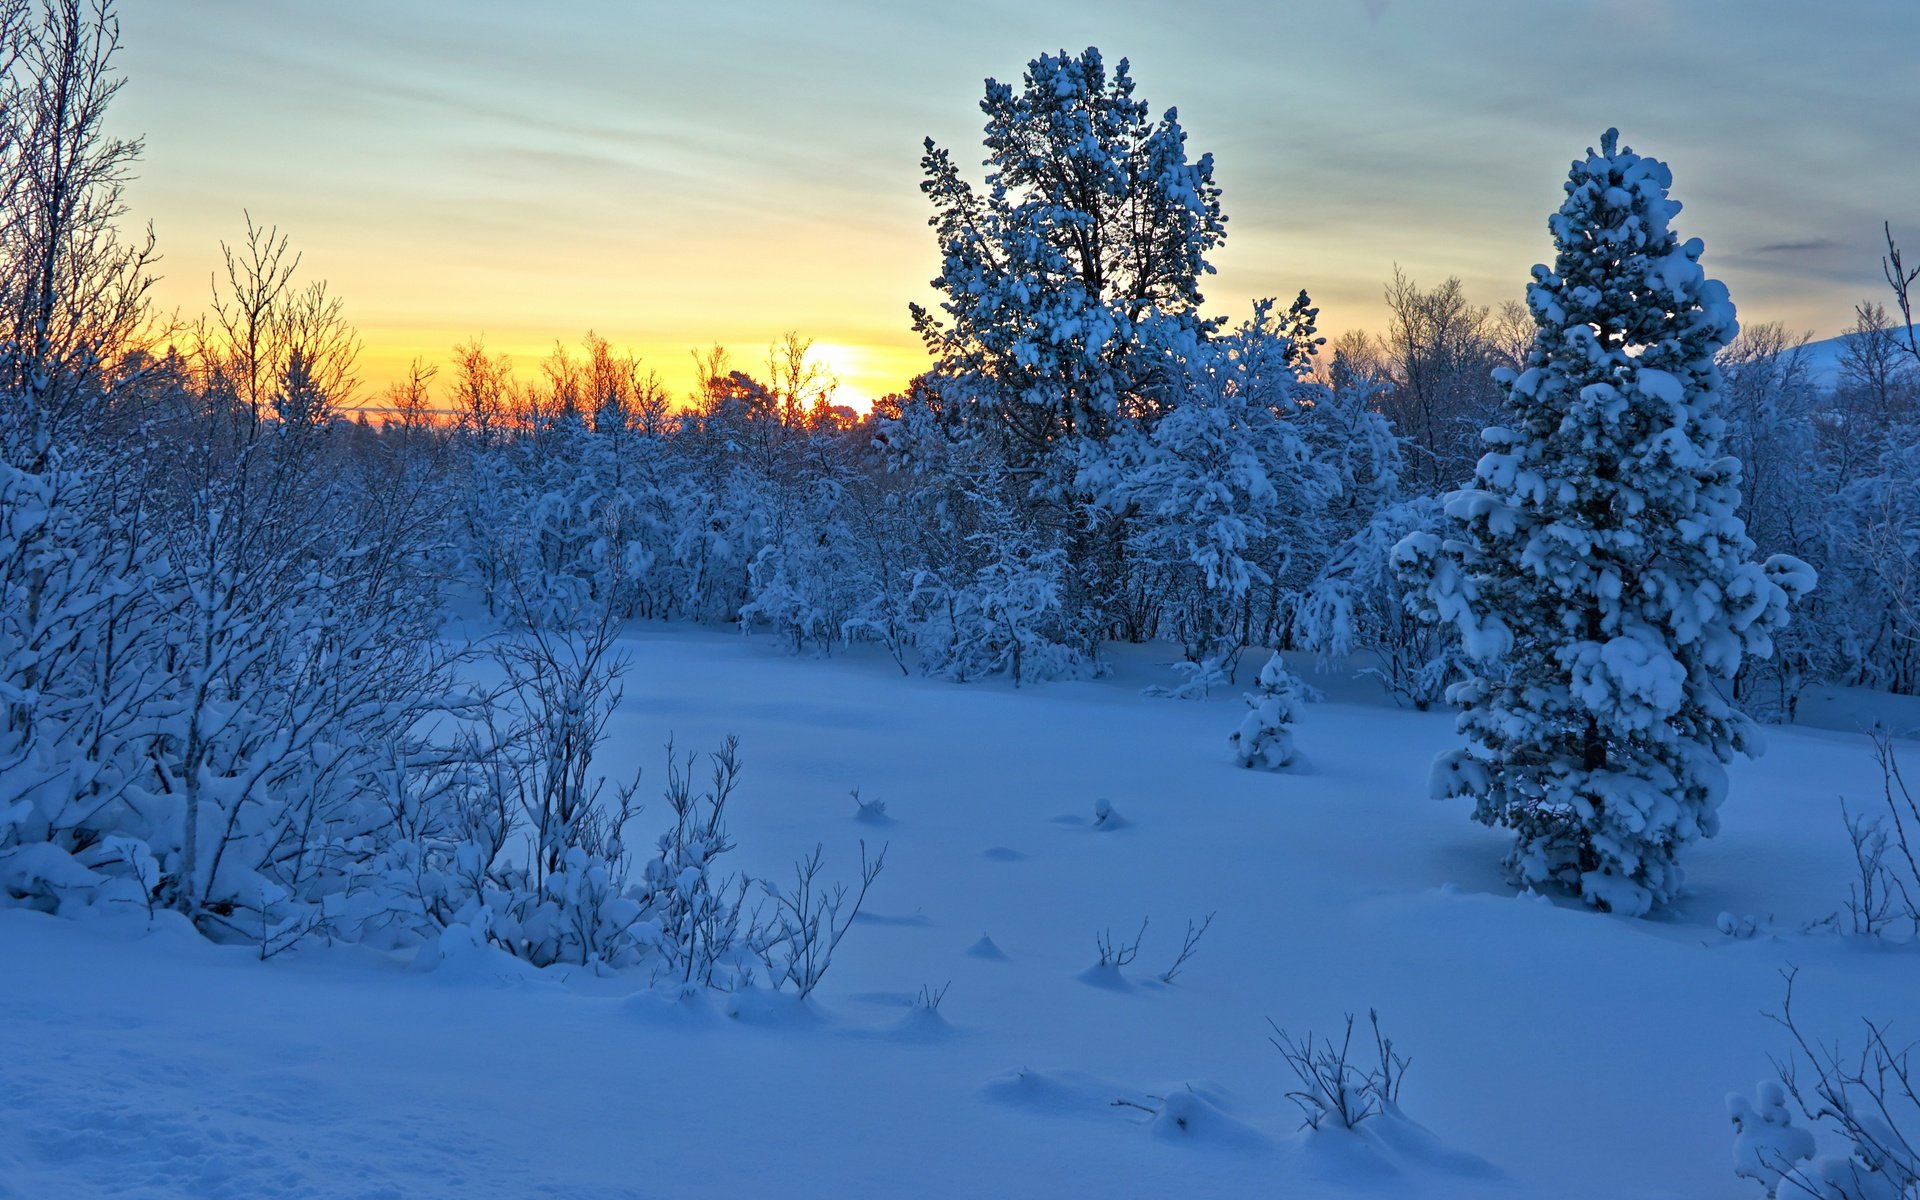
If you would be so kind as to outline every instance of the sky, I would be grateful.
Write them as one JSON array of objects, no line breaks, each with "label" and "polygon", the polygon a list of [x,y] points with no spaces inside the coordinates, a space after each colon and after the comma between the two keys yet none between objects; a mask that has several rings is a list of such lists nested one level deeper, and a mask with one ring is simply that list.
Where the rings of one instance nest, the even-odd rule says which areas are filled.
[{"label": "sky", "polygon": [[1214,152],[1229,225],[1207,296],[1212,312],[1242,315],[1255,297],[1311,292],[1327,332],[1385,328],[1382,286],[1397,265],[1423,286],[1457,275],[1479,304],[1520,298],[1531,264],[1551,258],[1545,227],[1570,161],[1616,124],[1625,144],[1673,166],[1681,234],[1705,239],[1709,272],[1727,282],[1746,322],[1776,320],[1821,338],[1844,330],[1856,300],[1881,296],[1882,220],[1920,248],[1920,161],[1914,155],[1912,50],[1920,44],[1920,4],[1905,0],[1103,0],[1088,3],[744,0],[122,0],[124,88],[113,109],[114,131],[146,139],[129,206],[160,238],[163,308],[204,311],[221,244],[244,237],[246,214],[289,235],[307,279],[325,279],[362,335],[363,398],[399,376],[413,357],[444,363],[452,346],[480,338],[530,378],[558,340],[576,345],[588,330],[637,351],[675,394],[692,387],[692,351],[720,343],[750,369],[786,331],[810,338],[852,402],[893,391],[927,363],[909,326],[908,302],[930,302],[938,260],[918,182],[923,137],[979,163],[983,79],[1016,80],[1035,54],[1089,47],[1130,59],[1139,94],[1157,110],[1176,105],[1193,152]]}]

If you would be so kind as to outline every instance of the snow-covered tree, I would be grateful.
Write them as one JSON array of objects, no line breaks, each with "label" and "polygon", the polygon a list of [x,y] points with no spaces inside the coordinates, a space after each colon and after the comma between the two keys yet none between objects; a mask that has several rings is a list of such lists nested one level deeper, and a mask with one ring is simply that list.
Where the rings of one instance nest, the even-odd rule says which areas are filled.
[{"label": "snow-covered tree", "polygon": [[1598,907],[1636,915],[1669,901],[1681,887],[1678,853],[1693,840],[1715,834],[1731,756],[1759,752],[1758,731],[1722,695],[1745,655],[1766,655],[1794,600],[1814,587],[1814,571],[1787,555],[1751,562],[1753,547],[1738,517],[1740,466],[1722,453],[1721,378],[1714,356],[1738,331],[1728,292],[1699,266],[1703,243],[1674,234],[1669,168],[1618,146],[1612,130],[1572,168],[1563,205],[1549,222],[1556,249],[1554,268],[1536,267],[1527,298],[1537,331],[1523,370],[1499,372],[1507,425],[1489,429],[1474,483],[1446,498],[1447,533],[1410,535],[1395,548],[1397,566],[1424,588],[1427,614],[1457,627],[1473,673],[1450,689],[1468,745],[1435,762],[1433,791],[1440,797],[1472,797],[1477,820],[1516,832],[1507,864],[1516,882],[1564,884]]},{"label": "snow-covered tree", "polygon": [[1391,382],[1381,398],[1383,408],[1408,444],[1407,476],[1425,491],[1439,491],[1470,471],[1477,455],[1477,434],[1498,402],[1490,372],[1513,361],[1504,349],[1512,326],[1525,320],[1524,310],[1511,300],[1499,312],[1470,302],[1461,281],[1455,276],[1425,290],[1396,267],[1384,293],[1389,315],[1388,329],[1380,344]]},{"label": "snow-covered tree", "polygon": [[1127,603],[1136,594],[1125,558],[1124,518],[1092,503],[1075,478],[1087,455],[1120,431],[1157,417],[1158,327],[1205,334],[1214,324],[1200,315],[1200,280],[1213,270],[1206,258],[1225,238],[1211,155],[1190,158],[1175,109],[1153,120],[1123,60],[1111,67],[1096,48],[1079,53],[1042,54],[1029,63],[1019,86],[988,80],[984,99],[985,188],[970,183],[946,151],[927,141],[922,189],[932,203],[941,263],[938,310],[913,307],[915,327],[930,351],[948,426],[1003,461],[1012,490],[1006,500],[1021,524],[1068,560],[1063,601],[1076,649],[1084,656],[1116,630],[1129,637],[1148,636]]},{"label": "snow-covered tree", "polygon": [[1357,652],[1372,661],[1357,673],[1377,679],[1394,699],[1424,711],[1443,698],[1447,687],[1460,670],[1458,641],[1446,630],[1419,619],[1409,606],[1410,590],[1393,567],[1394,548],[1409,535],[1434,532],[1443,516],[1436,498],[1420,497],[1381,505],[1361,527],[1333,546],[1320,572],[1299,602],[1292,627],[1301,642],[1318,653],[1324,666],[1340,664]]},{"label": "snow-covered tree", "polygon": [[[1750,536],[1763,553],[1787,553],[1808,561],[1831,584],[1836,557],[1828,499],[1842,489],[1830,465],[1817,455],[1820,393],[1810,380],[1804,335],[1794,335],[1777,322],[1747,326],[1718,356],[1725,384],[1726,451],[1741,461],[1741,518]],[[1831,677],[1840,671],[1847,639],[1838,636],[1827,586],[1796,611],[1795,621],[1775,637],[1774,653],[1767,658],[1749,657],[1735,679],[1732,695],[1753,715],[1790,720],[1803,688],[1818,677]]]},{"label": "snow-covered tree", "polygon": [[1244,697],[1249,710],[1238,729],[1229,736],[1233,757],[1239,766],[1275,770],[1289,765],[1296,757],[1292,729],[1302,697],[1299,680],[1288,670],[1279,652],[1275,652],[1260,671],[1256,691]]},{"label": "snow-covered tree", "polygon": [[1827,607],[1837,618],[1833,632],[1849,653],[1854,682],[1910,694],[1920,691],[1920,423],[1895,428],[1892,445],[1875,459],[1869,472],[1841,492],[1830,514],[1829,536],[1834,554],[1846,567],[1838,581],[1838,595]]},{"label": "snow-covered tree", "polygon": [[1103,438],[1132,401],[1129,371],[1137,324],[1151,317],[1201,325],[1199,279],[1213,271],[1205,256],[1222,242],[1225,228],[1210,154],[1190,162],[1175,109],[1152,121],[1147,103],[1136,98],[1126,59],[1110,71],[1097,48],[1078,54],[1042,54],[1029,63],[1020,89],[989,79],[983,101],[988,172],[984,194],[964,179],[947,152],[927,140],[922,189],[933,203],[942,259],[940,316],[915,306],[915,322],[945,377],[969,379],[974,387],[964,418],[1001,426],[1021,466],[1070,448],[1075,437]]},{"label": "snow-covered tree", "polygon": [[1160,631],[1181,641],[1189,662],[1198,664],[1235,655],[1251,634],[1248,610],[1255,588],[1270,585],[1300,557],[1317,556],[1324,537],[1322,518],[1342,487],[1333,458],[1352,449],[1310,444],[1310,420],[1325,390],[1303,378],[1312,336],[1311,310],[1303,293],[1286,321],[1275,316],[1271,300],[1257,302],[1252,320],[1219,337],[1204,339],[1192,330],[1157,329],[1159,418],[1130,425],[1084,459],[1078,483],[1097,505],[1123,522],[1126,552],[1132,575],[1152,588]]}]

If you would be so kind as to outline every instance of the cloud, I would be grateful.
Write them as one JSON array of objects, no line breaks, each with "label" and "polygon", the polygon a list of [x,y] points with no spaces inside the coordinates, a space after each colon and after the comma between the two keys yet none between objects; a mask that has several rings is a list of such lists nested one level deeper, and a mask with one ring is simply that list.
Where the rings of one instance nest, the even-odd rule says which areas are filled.
[{"label": "cloud", "polygon": [[1837,239],[1824,238],[1812,240],[1770,243],[1756,247],[1751,253],[1756,256],[1777,255],[1783,256],[1825,254],[1838,250],[1847,249],[1846,245]]}]

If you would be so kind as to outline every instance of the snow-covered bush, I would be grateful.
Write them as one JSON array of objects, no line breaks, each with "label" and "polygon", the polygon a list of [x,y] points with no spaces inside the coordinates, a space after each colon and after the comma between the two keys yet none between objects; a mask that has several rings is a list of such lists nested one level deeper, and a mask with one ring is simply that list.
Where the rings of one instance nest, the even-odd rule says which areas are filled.
[{"label": "snow-covered bush", "polygon": [[740,622],[744,631],[761,622],[770,626],[797,652],[811,642],[818,642],[824,634],[832,636],[831,614],[809,595],[788,570],[786,557],[780,547],[769,544],[757,554],[749,567],[749,600],[741,607]]},{"label": "snow-covered bush", "polygon": [[[1920,1195],[1920,1083],[1911,1066],[1912,1047],[1892,1040],[1889,1025],[1864,1019],[1865,1036],[1858,1050],[1843,1054],[1840,1044],[1809,1037],[1792,1010],[1796,971],[1788,970],[1781,1011],[1772,1017],[1792,1038],[1793,1050],[1785,1061],[1776,1060],[1777,1078],[1759,1083],[1754,1100],[1733,1092],[1726,1100],[1736,1133],[1734,1173],[1762,1184],[1768,1197],[1802,1194],[1815,1200],[1913,1200]],[[1820,1127],[1836,1133],[1846,1149],[1842,1154],[1819,1154],[1813,1132]],[[1788,1099],[1809,1123],[1804,1127],[1793,1125]]]},{"label": "snow-covered bush", "polygon": [[[488,826],[485,840],[454,846],[454,858],[484,859],[484,886],[463,898],[450,917],[537,966],[563,961],[615,965],[632,958],[630,942],[642,911],[626,891],[628,871],[625,830],[634,813],[638,778],[606,795],[606,779],[594,770],[594,757],[619,696],[618,677],[625,664],[612,651],[616,629],[609,605],[584,633],[569,633],[539,624],[501,642],[493,657],[505,681],[492,702],[487,743],[467,742],[480,769],[479,810],[509,817],[504,828]],[[459,811],[473,812],[476,800],[467,800]]]},{"label": "snow-covered bush", "polygon": [[962,492],[970,510],[959,558],[952,563],[953,576],[924,576],[917,590],[920,603],[917,647],[923,671],[961,681],[1004,674],[1017,684],[1080,675],[1091,669],[1087,658],[1074,643],[1072,614],[1066,610],[1068,554],[1025,529],[996,487],[1001,473],[992,470]]},{"label": "snow-covered bush", "polygon": [[1212,690],[1231,682],[1240,655],[1237,649],[1206,657],[1199,661],[1184,660],[1171,664],[1173,670],[1182,678],[1176,685],[1153,685],[1141,690],[1143,696],[1184,700],[1205,699]]},{"label": "snow-covered bush", "polygon": [[1090,972],[1106,982],[1117,984],[1121,981],[1120,971],[1137,959],[1150,918],[1144,918],[1132,942],[1117,941],[1110,928],[1095,934],[1097,960]]},{"label": "snow-covered bush", "polygon": [[1777,1080],[1763,1080],[1757,1085],[1752,1099],[1740,1093],[1729,1093],[1725,1101],[1735,1131],[1734,1172],[1737,1177],[1751,1179],[1760,1184],[1770,1199],[1776,1196],[1784,1175],[1795,1172],[1799,1163],[1813,1157],[1815,1144],[1811,1131],[1794,1126],[1785,1091]]},{"label": "snow-covered bush", "polygon": [[1563,884],[1600,908],[1636,915],[1668,902],[1682,886],[1677,856],[1688,843],[1717,831],[1727,759],[1761,748],[1752,722],[1726,702],[1721,691],[1747,655],[1767,655],[1793,601],[1813,589],[1815,572],[1784,554],[1757,565],[1739,517],[1739,463],[1721,453],[1720,376],[1714,356],[1737,329],[1725,288],[1701,271],[1699,239],[1682,242],[1668,225],[1680,206],[1666,196],[1672,175],[1663,164],[1619,148],[1610,130],[1600,150],[1573,164],[1565,202],[1550,222],[1557,249],[1555,268],[1537,267],[1527,300],[1538,330],[1523,371],[1499,373],[1509,424],[1488,431],[1474,486],[1446,497],[1447,532],[1410,534],[1395,549],[1396,568],[1424,594],[1423,614],[1456,627],[1473,673],[1449,689],[1468,745],[1435,763],[1433,794],[1474,798],[1476,820],[1516,831],[1507,865],[1516,882]]},{"label": "snow-covered bush", "polygon": [[[1829,585],[1833,578],[1827,568],[1837,563],[1830,537],[1831,520],[1808,517],[1821,513],[1841,487],[1830,464],[1817,455],[1819,393],[1810,380],[1806,355],[1781,324],[1764,323],[1747,327],[1718,356],[1724,379],[1725,452],[1739,459],[1742,470],[1739,514],[1750,538],[1763,553],[1786,552],[1816,565]],[[1733,696],[1750,715],[1790,721],[1804,687],[1816,677],[1837,674],[1846,650],[1825,602],[1825,585],[1797,608],[1794,621],[1774,633],[1772,655],[1747,657],[1734,681]]]},{"label": "snow-covered bush", "polygon": [[1828,608],[1834,612],[1835,641],[1849,650],[1851,660],[1835,665],[1852,667],[1859,683],[1912,694],[1920,689],[1920,422],[1894,428],[1889,435],[1894,443],[1870,461],[1865,472],[1842,490],[1828,536],[1835,547],[1830,557],[1844,565],[1838,574],[1844,591]]},{"label": "snow-covered bush", "polygon": [[167,828],[181,816],[144,764],[172,681],[151,669],[164,652],[167,630],[149,529],[123,510],[123,494],[112,483],[111,464],[68,444],[56,444],[9,400],[0,416],[0,797],[0,901],[54,910],[70,905],[174,903],[180,889],[178,844]]},{"label": "snow-covered bush", "polygon": [[[351,907],[363,935],[377,925],[396,943],[419,937],[487,942],[537,966],[574,962],[594,969],[633,968],[648,972],[656,986],[677,990],[746,988],[764,966],[768,985],[807,995],[818,985],[884,862],[884,849],[869,862],[863,844],[859,891],[822,882],[820,848],[800,862],[792,888],[721,871],[720,859],[734,848],[725,817],[742,770],[736,740],[729,738],[711,757],[707,787],[695,786],[695,756],[678,757],[669,741],[664,796],[672,823],[658,836],[653,854],[637,862],[627,843],[639,780],[610,789],[594,761],[619,694],[617,679],[625,664],[612,649],[618,626],[604,607],[597,623],[571,632],[533,626],[510,637],[495,654],[506,681],[492,699],[457,714],[465,723],[456,742],[430,770],[396,778],[395,817],[381,873]],[[769,909],[747,912],[745,898],[756,885],[774,901]]]},{"label": "snow-covered bush", "polygon": [[742,902],[750,882],[739,876],[720,877],[715,870],[716,859],[734,848],[725,824],[725,811],[741,772],[737,742],[729,737],[711,757],[710,783],[705,791],[696,792],[692,783],[693,759],[675,761],[673,745],[668,745],[666,797],[675,824],[659,836],[655,855],[642,868],[648,918],[658,931],[653,944],[658,956],[656,975],[680,986],[732,986],[739,976],[734,952],[741,933]]},{"label": "snow-covered bush", "polygon": [[449,658],[436,641],[437,600],[415,523],[397,514],[407,472],[358,462],[324,430],[242,425],[238,438],[220,436],[236,414],[216,396],[182,427],[153,429],[134,442],[49,438],[22,421],[1,434],[6,517],[0,528],[0,587],[9,593],[0,622],[0,694],[7,697],[0,768],[14,797],[0,831],[7,899],[40,907],[124,903],[179,909],[210,934],[274,946],[330,923],[375,856],[388,811],[382,790],[393,760],[413,754],[416,727],[448,692]]},{"label": "snow-covered bush", "polygon": [[[1920,937],[1920,852],[1914,844],[1920,837],[1920,802],[1904,778],[1892,738],[1881,730],[1873,731],[1873,746],[1882,777],[1881,808],[1855,812],[1843,798],[1840,806],[1855,864],[1855,876],[1849,885],[1845,909],[1848,919],[1848,933],[1879,937],[1890,925],[1905,924],[1911,937]],[[1838,913],[1830,920],[1838,927]]]},{"label": "snow-covered bush", "polygon": [[[1079,672],[1083,658],[1067,641],[1062,626],[1064,551],[1056,550],[1029,552],[1026,547],[994,542],[990,558],[973,581],[956,591],[948,601],[954,653],[945,670],[959,680],[1004,673],[1016,683],[1070,676]],[[980,534],[984,542],[992,535]]]},{"label": "snow-covered bush", "polygon": [[691,786],[692,759],[677,760],[669,743],[665,795],[675,824],[660,836],[654,856],[637,866],[627,844],[639,779],[611,788],[594,761],[620,694],[618,679],[626,664],[613,648],[619,626],[606,604],[594,623],[573,632],[534,625],[504,639],[492,657],[504,680],[497,692],[455,715],[463,724],[435,768],[402,780],[386,871],[361,906],[391,927],[396,895],[412,910],[400,936],[475,936],[537,966],[571,962],[597,968],[645,966],[677,986],[731,985],[737,976],[726,973],[739,931],[742,883],[718,877],[714,861],[732,848],[723,817],[739,771],[737,745],[730,739],[714,756],[713,788],[702,795]]},{"label": "snow-covered bush", "polygon": [[1228,736],[1234,760],[1240,766],[1275,770],[1289,765],[1295,756],[1292,726],[1297,717],[1301,698],[1299,681],[1288,669],[1279,653],[1275,651],[1260,671],[1256,691],[1244,697],[1249,710],[1238,729]]},{"label": "snow-covered bush", "polygon": [[857,885],[827,884],[820,879],[823,863],[821,846],[795,864],[793,882],[783,886],[769,880],[756,881],[773,904],[770,914],[755,923],[750,935],[752,948],[765,968],[769,985],[777,991],[790,987],[801,1000],[811,994],[831,966],[835,951],[860,912],[869,889],[884,867],[885,847],[870,858],[864,840],[860,843],[861,861]]},{"label": "snow-covered bush", "polygon": [[1369,1020],[1375,1043],[1375,1063],[1370,1067],[1353,1058],[1354,1015],[1346,1014],[1342,1041],[1336,1045],[1330,1038],[1317,1041],[1311,1031],[1298,1039],[1269,1019],[1273,1035],[1269,1038],[1296,1079],[1298,1086],[1286,1094],[1303,1112],[1303,1129],[1330,1127],[1352,1130],[1373,1116],[1397,1114],[1399,1094],[1409,1059],[1395,1052],[1392,1040],[1383,1034],[1376,1011],[1369,1010]]}]

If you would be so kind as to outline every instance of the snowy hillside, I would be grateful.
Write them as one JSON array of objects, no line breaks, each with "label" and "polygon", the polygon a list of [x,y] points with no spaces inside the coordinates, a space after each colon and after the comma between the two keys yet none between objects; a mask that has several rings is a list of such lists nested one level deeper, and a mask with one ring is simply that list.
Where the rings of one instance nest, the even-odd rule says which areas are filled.
[{"label": "snowy hillside", "polygon": [[[1840,335],[1807,343],[1798,349],[1809,382],[1818,388],[1830,390],[1839,385],[1841,374],[1841,363],[1850,334]],[[1904,333],[1896,323],[1895,335],[1904,338]]]},{"label": "snowy hillside", "polygon": [[1840,362],[1846,346],[1847,334],[1807,343],[1798,349],[1810,383],[1822,389],[1831,389],[1838,385],[1840,374]]},{"label": "snowy hillside", "polygon": [[[1226,742],[1245,710],[1234,687],[1198,703],[1142,698],[1140,686],[1166,678],[1149,651],[1125,651],[1112,679],[1026,688],[907,679],[876,654],[824,661],[781,654],[774,641],[682,630],[638,633],[603,766],[648,768],[644,792],[657,795],[663,741],[705,747],[739,734],[747,771],[731,812],[741,869],[777,880],[816,842],[843,879],[866,841],[889,846],[885,870],[811,1003],[754,994],[673,1002],[566,967],[539,973],[496,952],[446,946],[432,971],[364,949],[308,944],[263,964],[251,948],[214,948],[176,918],[91,925],[0,909],[0,1197],[271,1197],[1112,1196],[1759,1197],[1735,1175],[1724,1094],[1768,1077],[1786,1034],[1763,1017],[1782,997],[1781,968],[1797,964],[1796,1013],[1820,1037],[1853,1037],[1861,1015],[1920,1025],[1920,952],[1805,928],[1841,907],[1853,871],[1837,798],[1875,802],[1880,780],[1865,737],[1831,730],[1770,729],[1765,759],[1735,766],[1722,835],[1692,849],[1688,893],[1664,916],[1633,921],[1510,891],[1498,871],[1506,837],[1470,823],[1464,805],[1427,800],[1429,760],[1452,742],[1452,716],[1387,708],[1372,685],[1309,675],[1329,695],[1294,726],[1301,760],[1281,774],[1236,769]],[[1286,1093],[1299,1087],[1268,1037],[1339,1034],[1343,1013],[1359,1014],[1356,1059],[1375,1060],[1368,1009],[1410,1062],[1398,1115],[1308,1134]],[[1138,958],[1120,970],[1095,971],[1097,936],[1127,945],[1146,918]],[[1218,915],[1173,983],[1161,982],[1189,926]],[[665,812],[656,799],[636,828],[659,829]]]}]

